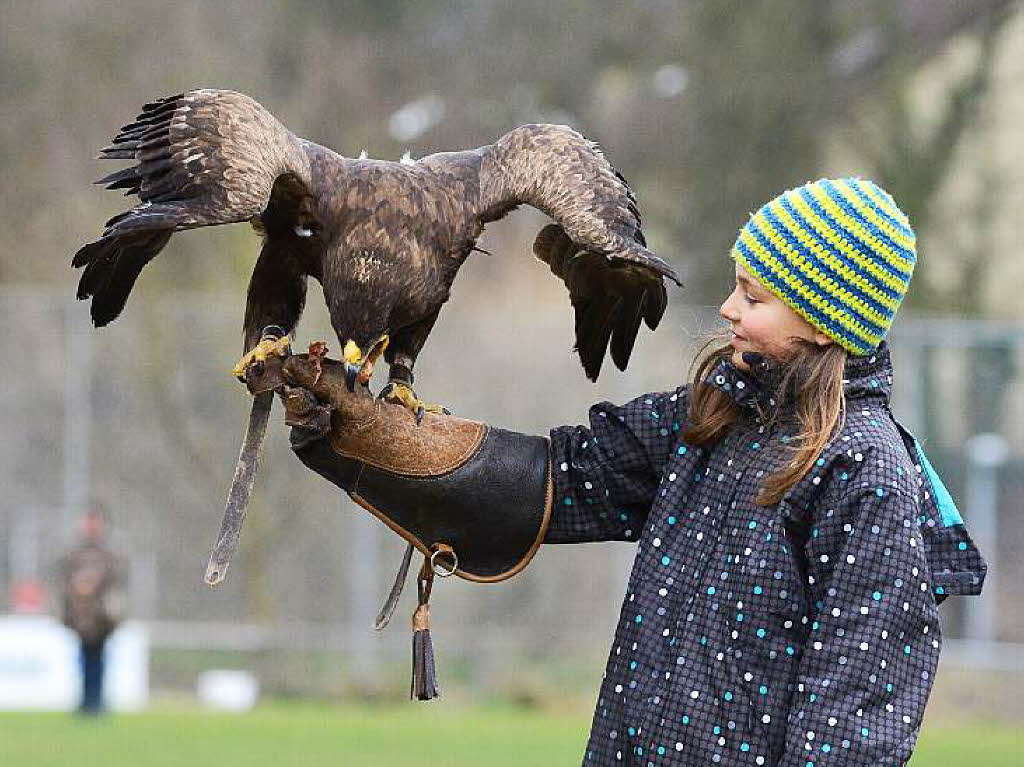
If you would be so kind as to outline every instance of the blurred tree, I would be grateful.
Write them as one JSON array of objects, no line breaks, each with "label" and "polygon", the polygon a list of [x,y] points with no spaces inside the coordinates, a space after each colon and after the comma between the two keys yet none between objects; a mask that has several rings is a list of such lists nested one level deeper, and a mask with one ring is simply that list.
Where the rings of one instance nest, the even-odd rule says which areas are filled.
[{"label": "blurred tree", "polygon": [[[100,174],[87,159],[146,100],[161,93],[205,84],[249,91],[296,131],[345,153],[397,158],[408,147],[414,154],[486,143],[517,123],[542,120],[568,121],[602,144],[638,190],[653,245],[687,270],[691,300],[713,302],[730,272],[724,254],[749,211],[782,189],[824,173],[836,135],[848,137],[877,177],[895,193],[921,228],[927,224],[928,201],[948,171],[949,160],[985,92],[998,30],[1014,4],[1008,0],[926,0],[827,2],[808,0],[597,3],[572,0],[554,5],[538,0],[435,0],[415,4],[353,0],[341,3],[201,2],[184,9],[140,5],[120,14],[98,13],[88,3],[36,4],[5,0],[0,12],[16,23],[4,25],[0,98],[0,167],[19,183],[5,185],[0,208],[8,238],[22,246],[0,253],[0,278],[72,280],[61,257],[24,259],[22,249],[67,254],[95,232],[95,218],[117,211],[114,200],[86,187],[85,179]],[[153,291],[178,283],[225,286],[245,281],[256,253],[252,237],[230,233],[213,241],[205,234],[175,239],[173,268],[158,260],[141,281]],[[957,35],[975,36],[982,42],[975,72],[954,86],[945,118],[930,135],[919,137],[910,96],[916,72]],[[407,146],[387,133],[388,118],[403,104],[438,93],[444,117]],[[58,199],[73,213],[56,228],[49,214]],[[912,300],[925,307],[935,299],[922,290]],[[228,251],[223,258],[208,258],[211,250]]]},{"label": "blurred tree", "polygon": [[[937,114],[929,120],[929,129],[923,129],[921,117],[914,106],[912,83],[923,58],[933,51],[935,33],[921,41],[921,30],[912,24],[913,19],[888,19],[886,41],[871,47],[893,52],[873,67],[861,68],[875,82],[870,92],[856,102],[861,109],[852,113],[853,141],[872,167],[877,180],[894,195],[919,232],[928,232],[933,198],[946,180],[965,136],[975,124],[981,101],[988,92],[1001,29],[1010,17],[1015,4],[1006,2],[988,2],[975,5],[972,26],[965,30],[962,17],[952,16],[941,30],[972,35],[977,52],[964,72],[952,82],[945,97],[934,105]],[[982,310],[983,273],[990,267],[993,253],[988,237],[975,237],[976,247],[959,253],[962,272],[954,291],[941,291],[930,277],[934,262],[926,258],[919,262],[914,289],[908,296],[908,306],[923,309],[939,309],[976,317]],[[977,232],[987,232],[995,184],[984,184],[972,210]],[[879,21],[897,12],[884,3],[878,9]],[[869,27],[879,37],[879,27]]]}]

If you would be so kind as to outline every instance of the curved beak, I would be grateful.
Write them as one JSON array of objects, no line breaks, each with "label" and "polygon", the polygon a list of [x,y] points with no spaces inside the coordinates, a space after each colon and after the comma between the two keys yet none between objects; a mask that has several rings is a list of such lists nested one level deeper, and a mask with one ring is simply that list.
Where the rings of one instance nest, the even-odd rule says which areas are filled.
[{"label": "curved beak", "polygon": [[343,350],[343,356],[346,368],[346,384],[349,390],[354,391],[356,383],[367,386],[372,376],[374,365],[381,356],[389,344],[389,336],[385,333],[376,340],[365,355],[359,346],[352,340],[347,341]]},{"label": "curved beak", "polygon": [[356,343],[350,339],[345,344],[342,353],[345,365],[345,369],[346,385],[349,391],[354,391],[357,378],[363,362],[363,355],[362,351]]}]

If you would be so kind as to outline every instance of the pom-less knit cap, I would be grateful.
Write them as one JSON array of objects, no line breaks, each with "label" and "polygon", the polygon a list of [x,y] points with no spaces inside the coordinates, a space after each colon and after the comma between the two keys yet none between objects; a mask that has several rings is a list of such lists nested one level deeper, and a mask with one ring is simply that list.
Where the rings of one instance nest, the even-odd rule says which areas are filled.
[{"label": "pom-less knit cap", "polygon": [[766,288],[818,329],[855,355],[865,355],[876,349],[887,333],[909,285],[916,259],[915,235],[905,214],[888,193],[869,180],[849,178],[834,180],[822,179],[785,192],[755,212],[741,230],[730,255]]}]

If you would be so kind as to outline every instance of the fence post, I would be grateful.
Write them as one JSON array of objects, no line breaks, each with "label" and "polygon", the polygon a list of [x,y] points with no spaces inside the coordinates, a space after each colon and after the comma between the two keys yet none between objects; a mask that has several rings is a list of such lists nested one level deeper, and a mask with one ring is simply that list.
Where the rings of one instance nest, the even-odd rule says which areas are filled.
[{"label": "fence post", "polygon": [[347,553],[344,557],[344,577],[347,584],[346,616],[347,638],[346,659],[352,681],[362,693],[376,693],[380,685],[380,660],[381,638],[372,628],[384,586],[380,574],[380,537],[377,522],[346,498],[342,502],[348,521],[347,527],[348,537],[346,543]]},{"label": "fence post", "polygon": [[1006,438],[994,433],[980,433],[969,438],[965,445],[968,461],[968,471],[966,485],[966,515],[972,537],[988,564],[984,595],[979,598],[968,600],[965,608],[966,624],[966,635],[969,639],[982,642],[996,641],[997,627],[997,586],[998,568],[997,563],[998,531],[998,472],[1008,459],[1009,449]]},{"label": "fence post", "polygon": [[91,382],[92,378],[92,333],[82,331],[81,323],[76,320],[75,301],[68,301],[63,306],[65,354],[63,458],[63,505],[60,538],[65,543],[74,540],[77,520],[92,502],[91,494],[90,437],[92,418]]}]

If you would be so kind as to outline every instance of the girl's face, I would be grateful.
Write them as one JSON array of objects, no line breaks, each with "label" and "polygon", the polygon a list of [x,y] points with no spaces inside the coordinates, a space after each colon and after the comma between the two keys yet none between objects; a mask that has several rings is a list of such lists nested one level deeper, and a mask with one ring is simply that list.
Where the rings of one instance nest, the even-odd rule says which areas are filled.
[{"label": "girl's face", "polygon": [[775,359],[785,360],[791,355],[790,347],[794,338],[805,339],[824,346],[832,343],[832,339],[818,331],[780,299],[763,287],[738,262],[735,266],[736,287],[719,309],[721,316],[730,322],[732,331],[731,344],[734,350],[732,360],[736,367],[745,370],[749,367],[742,359],[742,352],[756,352]]}]

